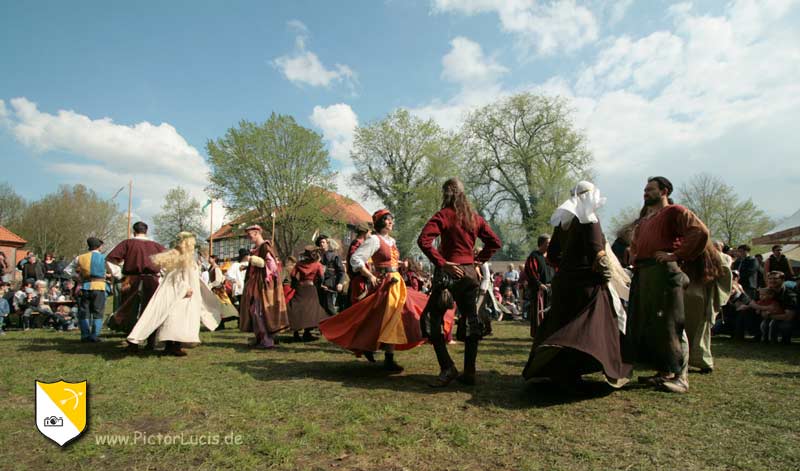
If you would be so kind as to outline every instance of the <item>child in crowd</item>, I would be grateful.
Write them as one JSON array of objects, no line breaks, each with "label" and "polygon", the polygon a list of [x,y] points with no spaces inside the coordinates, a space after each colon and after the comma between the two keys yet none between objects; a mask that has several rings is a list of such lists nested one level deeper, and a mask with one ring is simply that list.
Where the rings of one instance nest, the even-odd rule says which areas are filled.
[{"label": "child in crowd", "polygon": [[763,319],[760,326],[763,341],[768,342],[771,340],[777,340],[777,328],[776,321],[773,316],[779,317],[785,314],[784,310],[777,299],[777,294],[772,288],[760,288],[758,291],[760,300],[749,303],[748,307],[756,311]]},{"label": "child in crowd", "polygon": [[502,305],[508,310],[511,316],[514,320],[518,320],[521,318],[519,313],[519,309],[516,303],[516,298],[514,294],[511,286],[506,286],[504,290]]},{"label": "child in crowd", "polygon": [[8,302],[5,296],[10,288],[9,284],[5,282],[0,282],[0,336],[5,335],[3,328],[6,318],[10,312],[10,307]]}]

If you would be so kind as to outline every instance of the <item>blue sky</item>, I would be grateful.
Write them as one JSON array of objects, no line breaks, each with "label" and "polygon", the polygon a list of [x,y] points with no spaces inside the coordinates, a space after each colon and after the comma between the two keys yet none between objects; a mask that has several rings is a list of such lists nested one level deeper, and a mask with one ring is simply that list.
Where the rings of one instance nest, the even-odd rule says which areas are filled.
[{"label": "blue sky", "polygon": [[378,119],[400,106],[454,130],[467,111],[522,90],[569,97],[577,126],[585,130],[596,161],[597,183],[609,198],[607,214],[639,203],[643,177],[665,173],[677,184],[700,170],[717,174],[776,217],[787,216],[797,209],[796,199],[786,198],[800,181],[796,125],[800,118],[800,8],[797,0],[738,0],[730,2],[592,1],[391,0],[387,1],[212,2],[208,1],[0,2],[0,164],[23,172],[4,176],[26,198],[34,199],[64,183],[84,183],[109,196],[133,177],[136,188],[135,211],[142,218],[152,218],[168,188],[181,183],[201,199],[205,180],[205,145],[242,119],[262,121],[273,111],[294,116],[300,123],[323,133],[344,184],[353,168],[348,156],[354,126]]}]

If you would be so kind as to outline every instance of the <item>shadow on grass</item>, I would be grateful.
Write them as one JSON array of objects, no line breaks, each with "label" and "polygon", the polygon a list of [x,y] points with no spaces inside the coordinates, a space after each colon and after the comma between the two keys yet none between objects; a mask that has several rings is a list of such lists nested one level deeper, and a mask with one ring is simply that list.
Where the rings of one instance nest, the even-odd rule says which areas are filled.
[{"label": "shadow on grass", "polygon": [[72,337],[32,338],[27,340],[25,344],[19,347],[19,351],[40,352],[56,351],[67,354],[90,355],[100,356],[106,360],[117,360],[132,356],[126,350],[122,343],[123,337],[111,336],[103,337],[103,341],[96,343],[82,343],[78,337]]},{"label": "shadow on grass", "polygon": [[744,340],[737,340],[727,337],[720,337],[716,336],[712,338],[712,352],[715,357],[728,358],[745,361],[750,360],[769,362],[782,362],[791,365],[800,365],[800,343],[795,342],[789,345],[771,344],[760,343]]},{"label": "shadow on grass", "polygon": [[465,386],[455,381],[446,388],[432,388],[427,385],[435,379],[434,374],[408,374],[392,375],[382,369],[379,362],[371,365],[364,360],[340,361],[293,361],[265,358],[258,361],[221,363],[226,366],[237,369],[260,381],[279,381],[309,379],[339,383],[344,387],[371,390],[380,389],[428,396],[456,392],[472,394],[467,403],[477,407],[498,407],[506,409],[521,409],[547,407],[584,401],[605,396],[614,391],[605,382],[588,381],[577,387],[566,389],[554,384],[525,384],[521,376],[504,374],[494,370],[477,372],[477,386]]},{"label": "shadow on grass", "polygon": [[754,372],[755,376],[765,377],[782,378],[800,379],[800,371],[789,371],[787,372],[774,373],[758,372]]}]

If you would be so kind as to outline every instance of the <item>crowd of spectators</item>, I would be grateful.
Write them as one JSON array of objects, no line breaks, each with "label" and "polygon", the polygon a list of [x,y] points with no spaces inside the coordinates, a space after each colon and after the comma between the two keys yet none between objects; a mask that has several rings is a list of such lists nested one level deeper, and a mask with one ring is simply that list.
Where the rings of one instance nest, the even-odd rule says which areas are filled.
[{"label": "crowd of spectators", "polygon": [[[4,254],[0,258],[0,293],[0,335],[5,335],[4,329],[11,324],[26,331],[32,328],[50,328],[63,331],[76,329],[76,300],[75,283],[64,271],[66,264],[63,259],[58,260],[51,254],[46,254],[44,260],[40,260],[35,253],[29,251],[23,259],[14,267],[9,264]],[[14,268],[19,274],[19,281],[13,284],[15,278]]]},{"label": "crowd of spectators", "polygon": [[778,245],[772,247],[772,252],[766,261],[757,256],[752,256],[750,246],[742,245],[735,249],[723,248],[723,253],[727,253],[733,260],[732,265],[733,280],[731,295],[712,329],[712,335],[730,335],[735,339],[742,340],[750,336],[754,342],[776,343],[789,344],[794,331],[800,328],[800,317],[798,317],[798,289],[793,269],[788,259],[782,252],[782,247]]}]

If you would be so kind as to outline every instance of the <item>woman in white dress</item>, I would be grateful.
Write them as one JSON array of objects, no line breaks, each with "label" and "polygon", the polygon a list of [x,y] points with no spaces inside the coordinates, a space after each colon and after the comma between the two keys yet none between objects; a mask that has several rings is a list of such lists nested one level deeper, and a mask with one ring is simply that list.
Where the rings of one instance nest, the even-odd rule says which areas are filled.
[{"label": "woman in white dress", "polygon": [[180,232],[177,236],[173,249],[153,256],[154,263],[167,273],[160,284],[152,299],[129,335],[127,341],[133,344],[138,344],[146,341],[149,335],[156,331],[156,340],[166,342],[165,353],[177,356],[186,356],[181,347],[182,343],[200,344],[199,333],[201,323],[213,332],[219,323],[222,307],[218,299],[206,285],[201,282],[199,267],[195,257],[196,240],[194,234],[187,232]]}]

